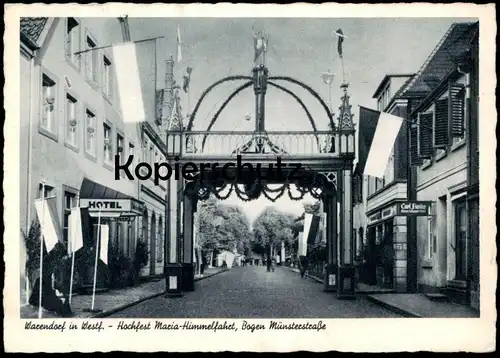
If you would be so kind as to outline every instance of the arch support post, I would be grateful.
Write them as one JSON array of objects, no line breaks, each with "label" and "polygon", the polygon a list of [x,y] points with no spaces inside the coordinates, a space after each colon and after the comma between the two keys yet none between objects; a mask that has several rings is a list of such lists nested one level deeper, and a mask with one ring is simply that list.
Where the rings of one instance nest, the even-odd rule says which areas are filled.
[{"label": "arch support post", "polygon": [[[166,211],[165,215],[166,219],[166,223],[165,227],[166,233],[165,237],[167,241],[165,247],[166,251],[165,258],[164,274],[166,282],[166,297],[179,297],[183,296],[182,291],[182,255],[181,220],[182,214],[181,201],[183,190],[182,185],[184,181],[171,179],[167,181]],[[180,140],[175,141],[175,135],[170,138],[167,137],[168,164],[173,168],[175,164],[174,157],[181,154],[182,144]]]},{"label": "arch support post", "polygon": [[339,222],[340,224],[340,231],[338,243],[339,247],[338,285],[337,294],[337,299],[356,299],[355,290],[356,288],[355,275],[353,237],[353,221],[352,198],[352,169],[339,171],[340,182],[339,189],[340,187],[341,206]]},{"label": "arch support post", "polygon": [[193,260],[193,255],[194,247],[193,236],[194,214],[196,206],[195,197],[191,188],[192,184],[188,183],[184,192],[183,199],[183,214],[182,251],[183,252],[182,259],[182,291],[195,291],[195,280],[194,282],[195,270]]},{"label": "arch support post", "polygon": [[338,272],[338,254],[337,250],[338,232],[338,207],[337,194],[332,195],[326,195],[323,197],[324,205],[324,211],[326,215],[326,233],[327,255],[327,261],[325,269],[324,286],[324,292],[334,292],[337,290]]}]

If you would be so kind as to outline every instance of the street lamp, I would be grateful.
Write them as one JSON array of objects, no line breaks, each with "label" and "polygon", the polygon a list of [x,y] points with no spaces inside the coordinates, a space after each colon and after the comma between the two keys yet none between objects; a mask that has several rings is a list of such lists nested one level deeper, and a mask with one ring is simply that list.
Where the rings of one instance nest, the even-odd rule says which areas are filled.
[{"label": "street lamp", "polygon": [[332,92],[331,90],[334,78],[334,74],[331,73],[329,69],[328,72],[323,72],[321,75],[321,77],[323,81],[329,88],[329,104],[330,112],[333,116],[332,105]]}]

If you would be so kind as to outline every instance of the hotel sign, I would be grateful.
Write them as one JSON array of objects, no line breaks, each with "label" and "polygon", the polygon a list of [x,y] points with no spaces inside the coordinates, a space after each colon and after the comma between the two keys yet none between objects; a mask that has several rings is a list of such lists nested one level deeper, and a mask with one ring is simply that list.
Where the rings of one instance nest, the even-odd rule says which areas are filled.
[{"label": "hotel sign", "polygon": [[432,202],[428,201],[407,201],[398,203],[396,207],[397,213],[396,215],[401,216],[426,216],[430,215],[430,211]]},{"label": "hotel sign", "polygon": [[89,212],[97,212],[101,211],[103,213],[115,213],[129,215],[141,215],[143,208],[143,203],[139,202],[132,199],[80,199],[80,206],[83,208],[88,208]]}]

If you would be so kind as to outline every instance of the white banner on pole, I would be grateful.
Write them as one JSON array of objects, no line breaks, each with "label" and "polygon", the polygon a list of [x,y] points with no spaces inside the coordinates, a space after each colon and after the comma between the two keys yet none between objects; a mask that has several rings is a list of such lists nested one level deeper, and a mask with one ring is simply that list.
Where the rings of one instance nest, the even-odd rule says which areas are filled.
[{"label": "white banner on pole", "polygon": [[50,199],[39,200],[35,200],[34,204],[39,219],[41,231],[46,248],[48,253],[52,250],[59,240],[58,236],[60,235],[58,224],[54,215],[53,208],[51,207],[55,205],[54,198],[48,198]]},{"label": "white banner on pole", "polygon": [[102,224],[100,232],[101,236],[100,241],[101,246],[100,249],[100,258],[107,266],[108,260],[108,252],[109,232],[109,226],[106,224]]},{"label": "white banner on pole", "polygon": [[307,238],[304,234],[304,232],[300,232],[298,235],[298,255],[301,256],[306,256],[307,254],[307,244],[306,242]]},{"label": "white banner on pole", "polygon": [[73,253],[79,250],[83,245],[83,239],[81,217],[80,208],[72,208],[69,216],[68,231],[68,249],[69,253]]}]

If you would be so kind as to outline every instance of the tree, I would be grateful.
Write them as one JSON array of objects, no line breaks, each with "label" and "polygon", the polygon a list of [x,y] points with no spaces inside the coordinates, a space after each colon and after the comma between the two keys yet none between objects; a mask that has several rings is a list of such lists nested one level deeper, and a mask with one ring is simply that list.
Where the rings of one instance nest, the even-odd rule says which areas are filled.
[{"label": "tree", "polygon": [[198,226],[199,243],[202,249],[205,253],[225,250],[232,251],[236,248],[239,253],[243,253],[248,252],[251,234],[249,221],[242,209],[237,206],[226,205],[220,202],[213,197],[210,198],[200,203]]},{"label": "tree", "polygon": [[254,252],[261,254],[266,253],[269,258],[270,254],[270,248],[273,247],[277,250],[280,250],[282,241],[284,241],[286,246],[290,246],[293,241],[293,233],[292,229],[293,219],[294,219],[292,215],[279,211],[273,207],[268,207],[254,220],[253,227],[252,248]]}]

